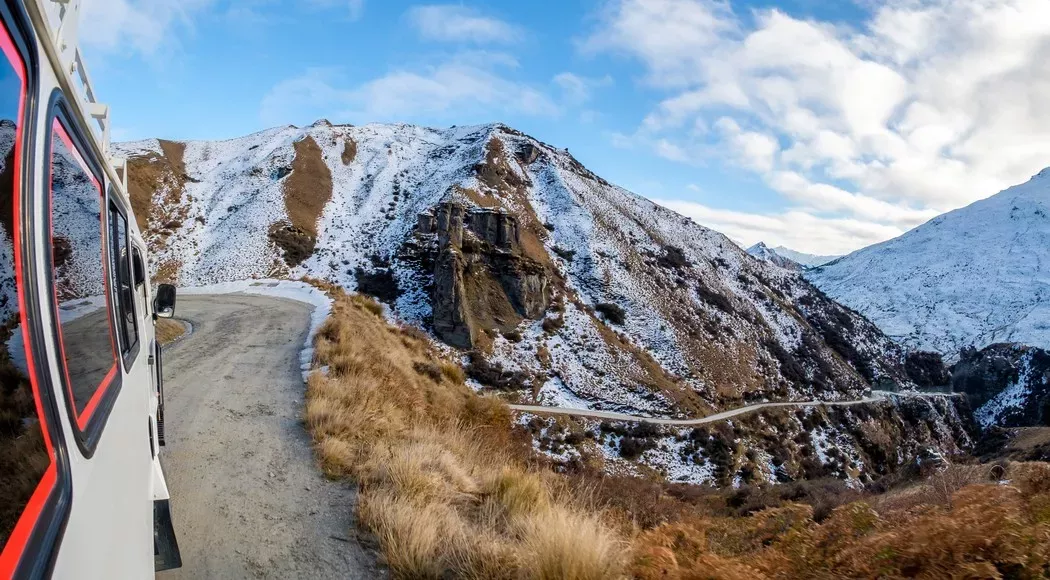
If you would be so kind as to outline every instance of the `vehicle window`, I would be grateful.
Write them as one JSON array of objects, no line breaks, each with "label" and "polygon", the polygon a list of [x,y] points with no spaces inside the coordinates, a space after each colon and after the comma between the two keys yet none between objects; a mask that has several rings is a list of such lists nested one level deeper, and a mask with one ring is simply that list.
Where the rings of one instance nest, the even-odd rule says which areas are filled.
[{"label": "vehicle window", "polygon": [[55,295],[61,327],[60,344],[65,366],[67,387],[80,427],[84,428],[116,373],[116,352],[107,305],[101,209],[102,205],[102,188],[73,144],[65,127],[56,119],[54,123],[51,144],[52,245]]},{"label": "vehicle window", "polygon": [[15,258],[17,195],[19,177],[17,167],[21,154],[20,128],[25,87],[25,71],[20,58],[4,28],[0,26],[0,182],[0,577],[10,577],[44,505],[44,499],[56,483],[56,466],[47,432],[43,427],[43,416],[29,375],[23,329],[26,319],[20,307],[21,281]]},{"label": "vehicle window", "polygon": [[133,255],[133,272],[137,298],[137,306],[140,316],[146,317],[148,300],[144,261],[138,249],[133,247],[132,249]]},{"label": "vehicle window", "polygon": [[110,253],[117,286],[117,294],[116,299],[119,323],[117,328],[121,338],[121,353],[126,354],[131,352],[137,344],[138,338],[134,307],[134,282],[131,275],[127,220],[114,205],[110,205],[111,240]]}]

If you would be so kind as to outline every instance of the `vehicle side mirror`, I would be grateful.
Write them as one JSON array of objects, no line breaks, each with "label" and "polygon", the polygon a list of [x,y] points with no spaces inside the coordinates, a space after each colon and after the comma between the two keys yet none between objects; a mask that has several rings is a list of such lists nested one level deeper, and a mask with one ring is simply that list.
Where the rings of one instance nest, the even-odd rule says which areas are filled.
[{"label": "vehicle side mirror", "polygon": [[161,284],[158,288],[154,301],[154,316],[162,318],[170,318],[174,316],[176,301],[176,286],[169,284]]}]

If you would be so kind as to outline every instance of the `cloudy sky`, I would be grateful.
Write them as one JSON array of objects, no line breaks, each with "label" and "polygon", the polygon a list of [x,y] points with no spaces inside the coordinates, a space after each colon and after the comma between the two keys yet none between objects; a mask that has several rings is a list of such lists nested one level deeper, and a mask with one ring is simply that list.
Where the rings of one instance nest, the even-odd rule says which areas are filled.
[{"label": "cloudy sky", "polygon": [[761,241],[819,254],[847,252],[895,236],[935,216],[1024,181],[1050,164],[1050,0],[848,0],[728,1],[700,0],[546,0],[422,4],[393,0],[87,0],[81,39],[100,95],[112,105],[118,138],[158,136],[179,139],[231,138],[279,124],[305,124],[322,117],[338,122],[406,122],[443,126],[502,121],[571,152],[597,173],[748,244]]}]

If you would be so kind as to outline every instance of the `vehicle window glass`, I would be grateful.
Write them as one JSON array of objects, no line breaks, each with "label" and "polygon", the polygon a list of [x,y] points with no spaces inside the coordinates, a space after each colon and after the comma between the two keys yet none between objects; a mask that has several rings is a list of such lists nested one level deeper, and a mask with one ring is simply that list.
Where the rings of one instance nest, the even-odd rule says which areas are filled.
[{"label": "vehicle window glass", "polygon": [[111,234],[111,247],[112,267],[115,274],[117,294],[116,298],[119,322],[119,332],[121,337],[122,353],[127,354],[134,348],[138,339],[134,308],[134,284],[130,267],[131,261],[129,253],[127,220],[112,204],[110,208]]},{"label": "vehicle window glass", "polygon": [[0,577],[11,576],[44,503],[43,499],[56,483],[56,469],[46,430],[42,429],[42,418],[36,392],[29,375],[23,329],[26,317],[20,306],[21,281],[15,258],[17,196],[19,176],[17,166],[21,156],[20,132],[25,86],[25,72],[20,58],[4,28],[0,26],[0,157]]},{"label": "vehicle window glass", "polygon": [[106,294],[105,261],[103,254],[102,190],[97,179],[89,170],[80,152],[75,148],[65,127],[56,119],[53,124],[51,146],[52,242],[55,293],[61,327],[60,344],[65,364],[67,388],[74,407],[79,425],[83,429],[116,374],[116,358]]}]

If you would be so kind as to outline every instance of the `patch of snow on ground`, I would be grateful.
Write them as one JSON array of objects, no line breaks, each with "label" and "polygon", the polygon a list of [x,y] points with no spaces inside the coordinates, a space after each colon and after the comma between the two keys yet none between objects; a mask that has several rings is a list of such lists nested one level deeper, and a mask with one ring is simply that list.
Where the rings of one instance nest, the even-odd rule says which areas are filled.
[{"label": "patch of snow on ground", "polygon": [[587,401],[576,396],[565,384],[559,377],[553,377],[546,382],[541,388],[539,392],[537,403],[541,405],[572,409],[578,409],[587,410],[591,409],[591,404]]},{"label": "patch of snow on ground", "polygon": [[709,483],[713,480],[714,466],[704,457],[700,465],[690,457],[686,455],[686,449],[689,443],[688,436],[690,430],[680,430],[677,437],[662,437],[658,448],[646,450],[640,458],[642,462],[665,474],[668,481],[680,483],[687,483],[700,485]]}]

